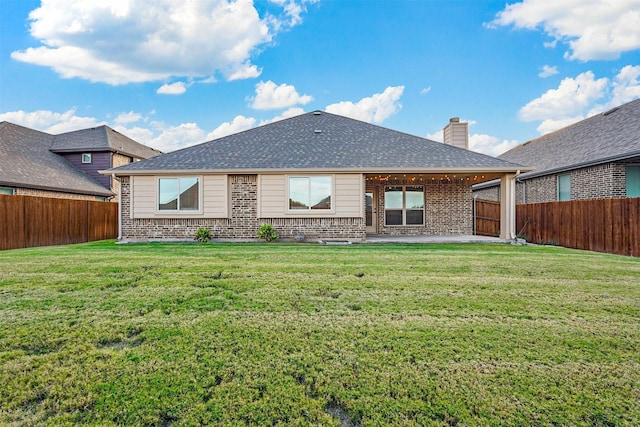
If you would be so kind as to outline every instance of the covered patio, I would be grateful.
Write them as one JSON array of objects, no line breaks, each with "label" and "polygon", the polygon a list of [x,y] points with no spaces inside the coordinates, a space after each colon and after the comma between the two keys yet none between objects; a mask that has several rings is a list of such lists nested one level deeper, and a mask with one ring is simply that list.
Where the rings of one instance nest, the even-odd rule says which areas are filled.
[{"label": "covered patio", "polygon": [[429,173],[365,173],[365,216],[367,241],[389,241],[392,237],[399,241],[404,239],[427,241],[448,238],[467,240],[469,236],[473,237],[473,201],[472,186],[482,182],[500,179],[502,192],[500,208],[501,226],[499,240],[504,241],[515,239],[515,179],[517,173],[492,170],[472,170],[459,168],[445,171],[429,171]]}]

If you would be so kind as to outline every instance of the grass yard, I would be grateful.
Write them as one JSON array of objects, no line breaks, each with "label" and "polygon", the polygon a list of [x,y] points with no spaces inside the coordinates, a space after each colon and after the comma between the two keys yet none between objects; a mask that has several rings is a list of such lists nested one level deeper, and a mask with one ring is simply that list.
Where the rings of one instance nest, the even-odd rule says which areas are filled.
[{"label": "grass yard", "polygon": [[607,426],[640,424],[640,259],[554,248],[475,244],[447,245],[373,245],[327,246],[299,244],[156,244],[120,245],[98,243],[0,252],[0,425],[145,425],[154,426],[227,425],[497,425],[566,425]]}]

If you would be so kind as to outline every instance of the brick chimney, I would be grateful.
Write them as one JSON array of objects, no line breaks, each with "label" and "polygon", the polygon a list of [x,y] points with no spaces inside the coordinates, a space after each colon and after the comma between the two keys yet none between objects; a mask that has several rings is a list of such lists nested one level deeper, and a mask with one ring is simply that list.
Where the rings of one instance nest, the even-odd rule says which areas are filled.
[{"label": "brick chimney", "polygon": [[450,119],[450,122],[443,129],[443,139],[445,144],[447,144],[466,149],[468,150],[469,146],[468,140],[469,140],[468,126],[468,122],[460,122],[459,117],[454,117]]}]

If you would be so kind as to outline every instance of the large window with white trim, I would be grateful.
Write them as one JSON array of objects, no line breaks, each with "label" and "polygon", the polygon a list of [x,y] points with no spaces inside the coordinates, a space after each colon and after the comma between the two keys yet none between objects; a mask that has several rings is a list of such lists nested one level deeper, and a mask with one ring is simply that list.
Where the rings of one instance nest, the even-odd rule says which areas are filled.
[{"label": "large window with white trim", "polygon": [[385,224],[393,226],[408,225],[424,225],[424,187],[418,186],[389,186],[385,188]]},{"label": "large window with white trim", "polygon": [[332,176],[291,176],[289,179],[289,210],[330,210],[332,207]]},{"label": "large window with white trim", "polygon": [[158,189],[159,193],[158,202],[158,211],[195,211],[199,210],[199,205],[200,181],[199,177],[173,177],[169,178],[158,178]]}]

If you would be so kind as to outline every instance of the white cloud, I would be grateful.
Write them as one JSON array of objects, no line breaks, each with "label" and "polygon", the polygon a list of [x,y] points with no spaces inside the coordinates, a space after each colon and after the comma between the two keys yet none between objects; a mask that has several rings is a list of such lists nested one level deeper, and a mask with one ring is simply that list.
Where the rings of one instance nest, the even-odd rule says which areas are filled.
[{"label": "white cloud", "polygon": [[270,119],[261,121],[260,124],[261,125],[267,124],[275,122],[296,116],[304,114],[304,110],[299,107],[291,107],[283,112],[283,113]]},{"label": "white cloud", "polygon": [[559,41],[569,46],[570,51],[564,54],[567,59],[586,61],[597,59],[618,59],[621,53],[640,49],[640,0],[566,0],[560,1],[538,0],[525,0],[521,2],[508,5],[498,13],[491,26],[508,26],[512,25],[516,28],[535,29],[540,28],[555,40],[544,45],[552,48]]},{"label": "white cloud", "polygon": [[107,123],[91,117],[83,117],[75,115],[77,109],[73,108],[61,113],[44,110],[40,110],[31,112],[26,112],[21,110],[17,111],[2,113],[0,115],[0,121],[6,121],[23,126],[49,133],[56,134],[99,126]]},{"label": "white cloud", "polygon": [[254,77],[260,74],[260,69],[251,63],[252,56],[272,41],[278,30],[300,24],[306,1],[287,1],[278,6],[282,9],[281,18],[268,14],[261,18],[252,0],[202,0],[194,1],[172,0],[124,0],[117,2],[98,2],[82,0],[47,0],[29,14],[31,36],[40,41],[42,45],[11,53],[13,59],[51,68],[65,78],[78,78],[115,85],[128,83],[163,80],[172,77],[207,77],[220,73],[229,80]]},{"label": "white cloud", "polygon": [[431,90],[431,86],[423,88],[420,92],[420,95],[424,95],[428,94]]},{"label": "white cloud", "polygon": [[240,63],[232,64],[221,71],[224,76],[225,76],[228,81],[234,81],[239,80],[259,77],[262,72],[262,69],[260,69],[256,66],[251,64],[247,61]]},{"label": "white cloud", "polygon": [[592,71],[588,71],[580,74],[574,78],[564,78],[557,88],[549,90],[539,97],[531,101],[521,108],[519,112],[520,119],[524,121],[542,121],[536,129],[542,134],[556,130],[611,108],[631,101],[640,97],[640,66],[626,65],[611,79],[605,77],[596,79]]},{"label": "white cloud", "polygon": [[630,101],[640,97],[640,83],[639,79],[640,75],[640,65],[636,66],[627,65],[621,69],[619,73],[616,76],[612,84],[613,92],[612,100],[607,107],[613,107]]},{"label": "white cloud", "polygon": [[558,74],[558,70],[556,66],[554,66],[544,65],[538,75],[541,78],[546,78],[556,74]]},{"label": "white cloud", "polygon": [[255,125],[256,119],[250,117],[246,117],[242,115],[238,115],[230,122],[225,122],[220,125],[215,129],[207,135],[207,140],[210,140],[219,138],[243,131],[251,128]]},{"label": "white cloud", "polygon": [[437,130],[436,132],[430,133],[424,137],[433,141],[440,142],[442,143],[444,140],[443,135],[443,131],[441,130]]},{"label": "white cloud", "polygon": [[139,121],[142,119],[142,115],[140,113],[136,113],[136,112],[131,111],[127,113],[121,113],[117,115],[113,121],[115,125],[122,125],[130,123],[134,123]]},{"label": "white cloud", "polygon": [[497,137],[485,134],[473,134],[469,136],[469,149],[473,151],[493,156],[497,156],[503,153],[519,144],[517,140],[501,140]]},{"label": "white cloud", "polygon": [[313,97],[306,95],[299,95],[294,86],[285,84],[277,85],[271,81],[264,82],[262,81],[255,85],[255,96],[251,105],[251,108],[263,110],[287,108],[299,104],[304,105],[312,101]]},{"label": "white cloud", "polygon": [[403,106],[398,102],[404,91],[404,86],[398,86],[394,87],[387,87],[383,92],[362,99],[356,103],[345,101],[329,105],[325,110],[330,113],[342,115],[367,122],[374,123],[380,123],[400,110]]},{"label": "white cloud", "polygon": [[314,4],[320,1],[318,0],[270,0],[271,3],[281,6],[283,9],[285,19],[281,19],[273,25],[278,29],[284,26],[287,26],[291,27],[302,23],[302,13],[307,11],[306,4]]},{"label": "white cloud", "polygon": [[171,95],[180,95],[185,93],[187,89],[187,85],[183,82],[179,81],[174,83],[161,85],[161,87],[157,89],[156,93],[160,94]]},{"label": "white cloud", "polygon": [[529,121],[544,120],[550,118],[564,118],[576,116],[605,95],[608,79],[606,78],[595,79],[593,72],[588,71],[578,75],[576,78],[566,78],[561,81],[557,89],[551,89],[538,98],[531,101],[521,108],[519,112],[519,117],[525,121]]}]

